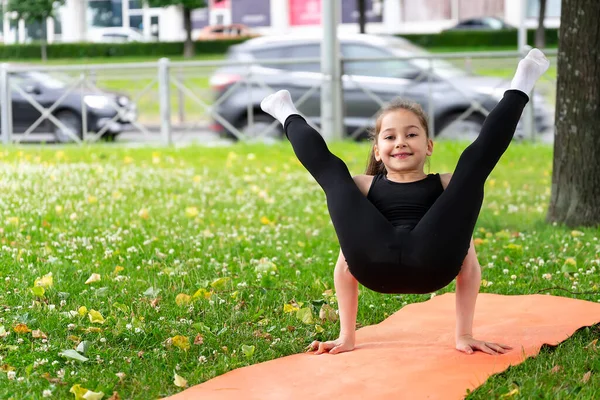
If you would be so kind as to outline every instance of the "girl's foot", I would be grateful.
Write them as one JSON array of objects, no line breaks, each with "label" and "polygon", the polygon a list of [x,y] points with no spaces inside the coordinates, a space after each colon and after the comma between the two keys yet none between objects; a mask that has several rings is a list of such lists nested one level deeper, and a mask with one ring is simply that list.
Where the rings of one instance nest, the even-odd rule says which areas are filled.
[{"label": "girl's foot", "polygon": [[515,75],[511,83],[511,89],[516,89],[521,91],[528,95],[531,91],[537,81],[549,67],[550,62],[539,49],[535,48],[528,53],[526,57],[519,62],[517,68]]},{"label": "girl's foot", "polygon": [[270,95],[263,99],[260,105],[262,110],[275,118],[283,125],[289,116],[295,114],[299,114],[292,101],[289,91],[285,90],[282,90]]}]

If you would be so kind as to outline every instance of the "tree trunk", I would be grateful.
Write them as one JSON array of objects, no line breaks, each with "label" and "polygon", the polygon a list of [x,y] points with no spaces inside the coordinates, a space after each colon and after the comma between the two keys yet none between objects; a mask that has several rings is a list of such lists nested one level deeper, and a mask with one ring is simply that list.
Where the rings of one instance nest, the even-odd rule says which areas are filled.
[{"label": "tree trunk", "polygon": [[45,62],[47,61],[47,19],[43,18],[41,22],[42,31],[41,40],[41,53],[42,61]]},{"label": "tree trunk", "polygon": [[357,0],[358,11],[359,17],[359,29],[361,34],[364,34],[366,31],[366,0]]},{"label": "tree trunk", "polygon": [[192,58],[195,54],[194,41],[193,43],[191,35],[192,31],[191,9],[187,7],[183,7],[184,23],[184,28],[186,32],[186,37],[184,45],[184,58]]},{"label": "tree trunk", "polygon": [[549,222],[557,222],[571,227],[600,225],[600,134],[598,130],[600,123],[600,31],[598,21],[600,14],[600,2],[596,0],[563,0],[561,8],[561,20],[559,42],[557,92],[554,155],[551,198],[547,218]]},{"label": "tree trunk", "polygon": [[538,26],[536,31],[535,42],[535,46],[538,48],[545,48],[545,29],[544,24],[547,0],[539,0],[539,5]]}]

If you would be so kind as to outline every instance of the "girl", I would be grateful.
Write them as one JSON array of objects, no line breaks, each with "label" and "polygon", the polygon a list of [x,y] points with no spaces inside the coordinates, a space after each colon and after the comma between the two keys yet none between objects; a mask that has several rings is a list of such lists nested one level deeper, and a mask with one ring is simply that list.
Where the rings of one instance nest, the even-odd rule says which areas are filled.
[{"label": "girl", "polygon": [[340,335],[337,340],[323,342],[315,341],[308,347],[318,354],[326,352],[333,354],[352,350],[354,346],[359,282],[372,290],[383,293],[429,293],[445,287],[456,277],[456,348],[468,354],[476,350],[490,354],[505,353],[512,348],[505,345],[476,340],[472,335],[472,323],[476,299],[479,289],[481,274],[471,237],[483,202],[485,181],[511,142],[518,122],[535,83],[548,68],[549,62],[540,50],[534,49],[519,63],[510,88],[499,103],[488,115],[478,138],[463,151],[453,174],[424,174],[425,159],[433,153],[433,143],[429,135],[427,120],[421,108],[414,104],[397,102],[383,109],[377,119],[368,175],[351,176],[345,163],[329,151],[321,135],[298,114],[288,91],[280,91],[265,98],[260,107],[283,124],[285,133],[298,159],[324,190],[330,215],[341,249],[334,275],[340,318]]}]

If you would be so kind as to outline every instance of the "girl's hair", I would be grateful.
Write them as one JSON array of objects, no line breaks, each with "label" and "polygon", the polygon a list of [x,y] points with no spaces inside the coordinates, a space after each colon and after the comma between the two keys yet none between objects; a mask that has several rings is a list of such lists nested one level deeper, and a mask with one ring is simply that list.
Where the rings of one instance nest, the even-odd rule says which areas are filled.
[{"label": "girl's hair", "polygon": [[376,144],[379,133],[381,129],[382,118],[389,113],[400,110],[404,110],[412,112],[419,120],[425,131],[427,139],[429,139],[429,129],[427,116],[420,105],[414,102],[401,99],[396,99],[392,101],[378,112],[376,120],[375,129],[369,129],[368,134],[369,139],[372,143],[365,173],[367,175],[383,174],[387,175],[387,171],[382,161],[376,161],[374,153],[374,144]]}]

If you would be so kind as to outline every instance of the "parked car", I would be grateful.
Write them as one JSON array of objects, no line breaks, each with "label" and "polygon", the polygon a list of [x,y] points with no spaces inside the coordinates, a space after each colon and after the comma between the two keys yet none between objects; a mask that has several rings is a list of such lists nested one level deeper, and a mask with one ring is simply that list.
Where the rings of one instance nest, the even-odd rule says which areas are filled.
[{"label": "parked car", "polygon": [[212,25],[204,27],[200,33],[197,37],[198,40],[212,40],[221,39],[244,38],[256,37],[258,35],[245,25],[241,24],[232,24],[230,25]]},{"label": "parked car", "polygon": [[[433,73],[429,72],[430,60],[414,58],[409,60],[398,57],[416,57],[430,54],[406,40],[396,37],[365,35],[340,36],[341,53],[344,58],[371,58],[375,60],[343,61],[343,120],[346,134],[359,139],[367,137],[367,128],[374,126],[375,115],[382,105],[374,97],[385,103],[399,96],[420,103],[433,121],[433,135],[439,137],[472,139],[479,134],[485,117],[482,108],[489,111],[498,103],[510,80],[498,87],[500,79],[473,75],[441,59],[432,59]],[[282,36],[256,38],[231,47],[227,55],[227,60],[246,60],[252,65],[232,65],[217,69],[209,80],[215,95],[214,112],[221,116],[213,120],[212,129],[225,137],[236,138],[232,126],[249,137],[261,137],[274,119],[261,111],[259,102],[268,94],[281,89],[288,89],[295,103],[312,88],[318,88],[323,81],[319,61],[276,64],[266,62],[274,60],[319,58],[321,38],[315,38]],[[321,104],[319,90],[314,90],[304,102],[298,106],[299,111],[316,124],[320,123]],[[553,120],[541,96],[536,96],[534,103],[536,127],[539,133],[553,126]],[[268,136],[282,138],[281,126],[275,125],[276,129],[268,129]],[[253,109],[253,118],[249,117],[248,108]]]},{"label": "parked car", "polygon": [[[82,138],[83,121],[82,117],[83,111],[82,103],[85,104],[87,132],[98,132],[106,128],[103,138],[113,138],[132,127],[132,123],[137,119],[137,106],[127,96],[117,93],[107,91],[86,89],[83,92],[78,88],[68,92],[68,84],[44,72],[15,72],[10,74],[10,82],[17,85],[43,107],[47,110],[62,98],[61,102],[52,110],[52,115],[79,137]],[[12,90],[12,119],[13,133],[24,133],[38,120],[41,115],[40,111],[17,90]],[[74,140],[68,133],[47,118],[31,133],[45,133],[52,132],[58,142],[69,142]],[[115,118],[121,109],[120,117]]]},{"label": "parked car", "polygon": [[513,29],[517,29],[517,28],[507,23],[503,20],[497,17],[481,17],[475,18],[467,19],[460,21],[454,26],[446,30],[498,30]]},{"label": "parked car", "polygon": [[108,27],[104,28],[95,28],[89,32],[88,36],[90,41],[96,43],[117,43],[140,42],[144,42],[148,41],[147,39],[140,30],[134,28],[114,27]]}]

